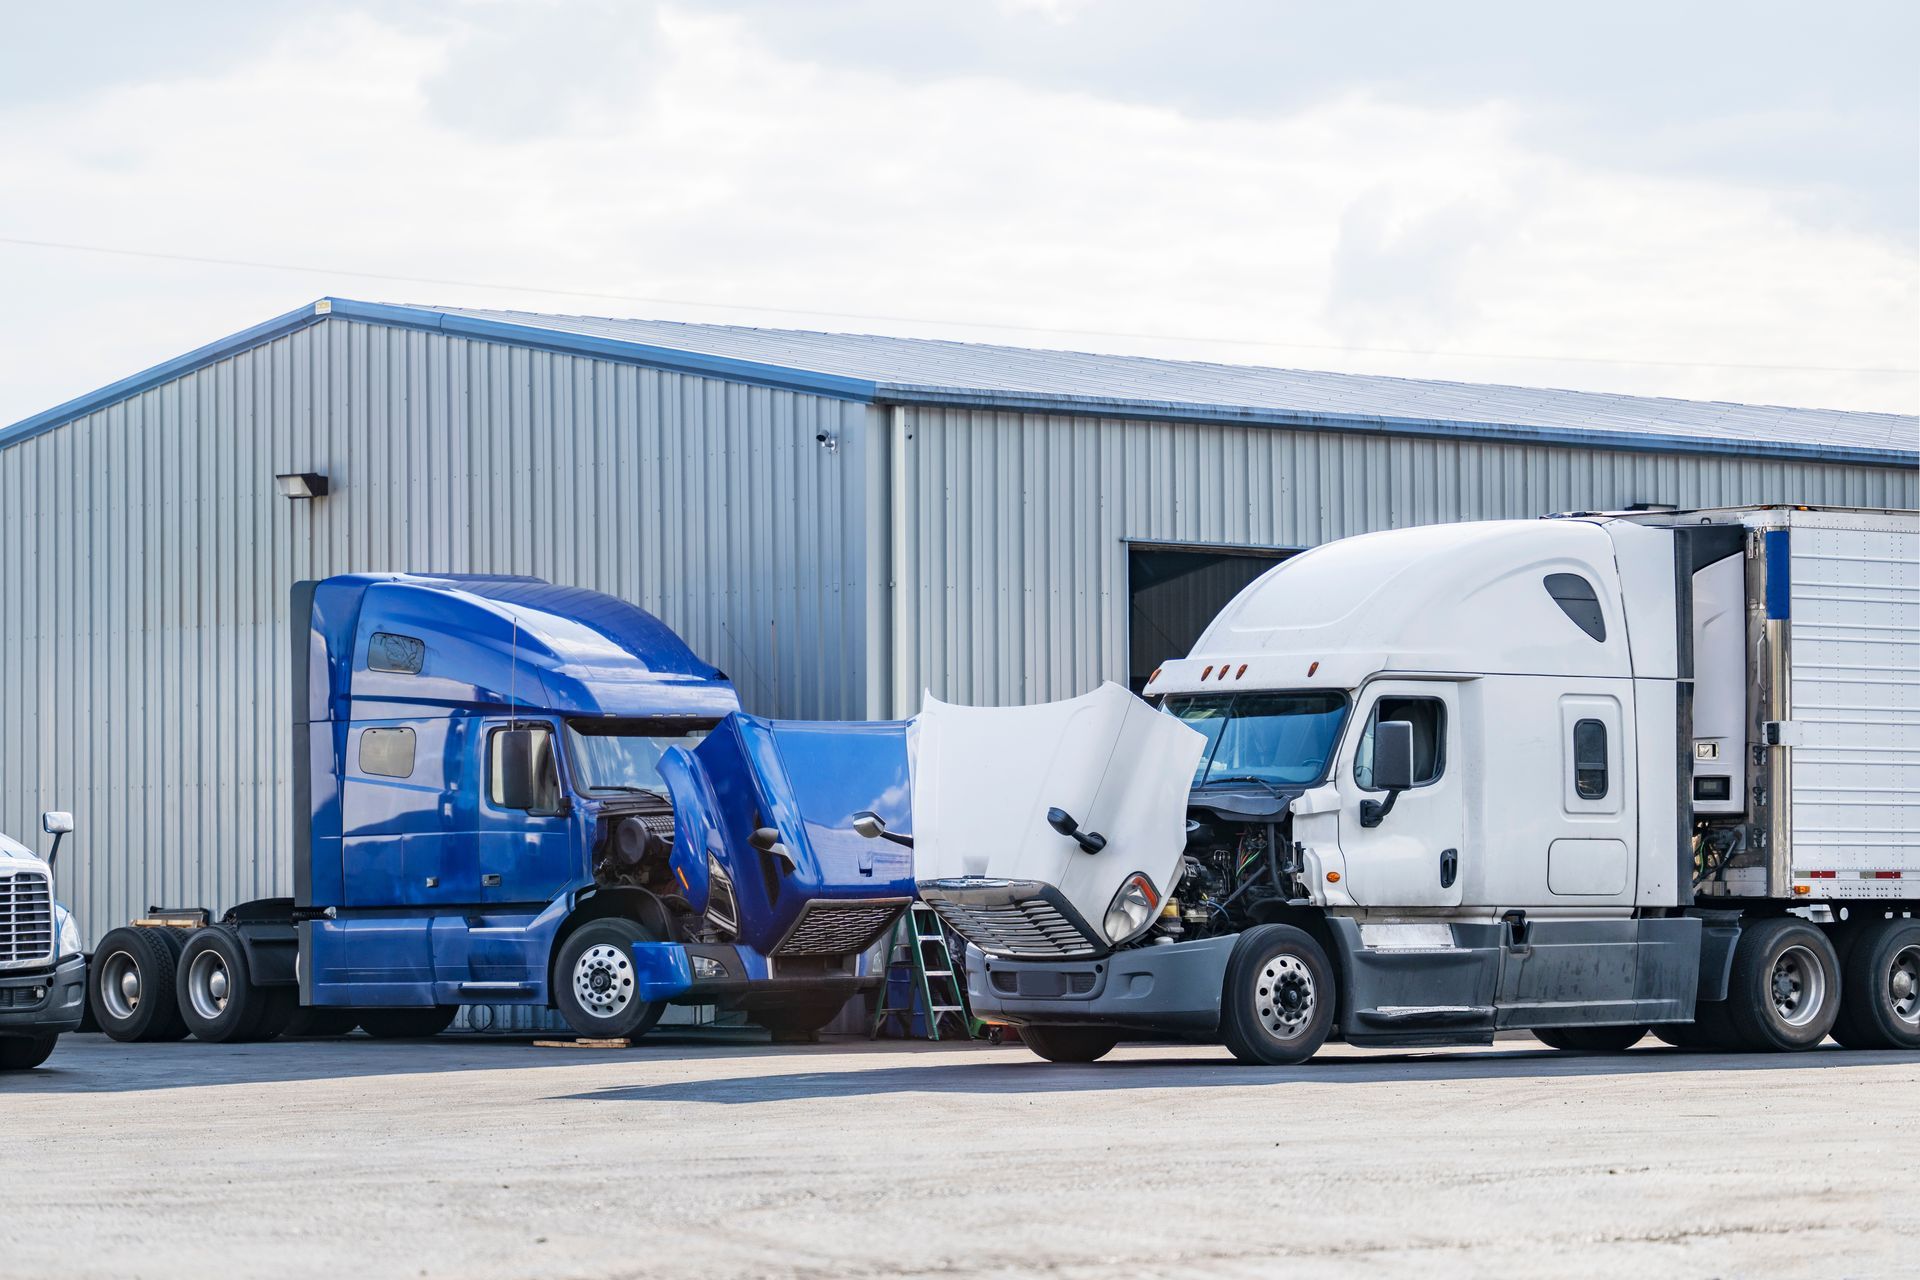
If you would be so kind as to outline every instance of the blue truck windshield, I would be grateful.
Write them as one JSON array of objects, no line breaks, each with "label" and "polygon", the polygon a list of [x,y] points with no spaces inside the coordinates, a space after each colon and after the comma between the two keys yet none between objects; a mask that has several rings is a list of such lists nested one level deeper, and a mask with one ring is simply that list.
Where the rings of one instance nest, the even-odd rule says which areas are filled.
[{"label": "blue truck windshield", "polygon": [[1302,691],[1169,696],[1164,709],[1206,736],[1207,740],[1192,786],[1247,780],[1285,788],[1316,784],[1323,778],[1349,707],[1342,693]]},{"label": "blue truck windshield", "polygon": [[704,739],[712,726],[708,724],[676,726],[651,722],[639,724],[616,722],[570,722],[568,726],[572,761],[582,790],[591,792],[646,791],[665,796],[668,790],[657,768],[661,757],[672,746],[692,748]]}]

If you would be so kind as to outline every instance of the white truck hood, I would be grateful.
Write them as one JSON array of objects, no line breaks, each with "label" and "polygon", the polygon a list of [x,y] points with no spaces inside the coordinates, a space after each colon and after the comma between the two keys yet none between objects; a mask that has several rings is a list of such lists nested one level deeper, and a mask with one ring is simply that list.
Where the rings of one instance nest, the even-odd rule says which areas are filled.
[{"label": "white truck hood", "polygon": [[22,871],[36,871],[44,873],[48,870],[43,860],[36,854],[4,834],[0,834],[0,876],[10,876]]},{"label": "white truck hood", "polygon": [[[909,734],[915,879],[923,883],[973,878],[1039,882],[1056,887],[1087,921],[1097,924],[1124,880],[1135,872],[1146,874],[1163,900],[1172,887],[1183,854],[1188,790],[1205,742],[1204,735],[1157,711],[1116,684],[1106,683],[1086,695],[1066,701],[1010,708],[973,708],[927,699]],[[1047,812],[1056,806],[1077,819],[1081,830],[1105,836],[1106,847],[1092,855],[1048,825]]]}]

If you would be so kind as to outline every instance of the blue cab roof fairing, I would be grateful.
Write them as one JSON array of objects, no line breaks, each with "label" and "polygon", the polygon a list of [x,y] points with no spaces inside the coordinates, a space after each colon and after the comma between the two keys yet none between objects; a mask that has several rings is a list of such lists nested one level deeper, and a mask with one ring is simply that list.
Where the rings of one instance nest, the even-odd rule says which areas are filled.
[{"label": "blue cab roof fairing", "polygon": [[[318,722],[493,707],[572,716],[718,718],[738,709],[738,699],[724,674],[698,657],[670,628],[639,607],[609,595],[523,577],[463,575],[361,574],[328,578],[314,587],[307,718]],[[421,642],[401,669],[382,670],[368,663],[375,634]]]}]

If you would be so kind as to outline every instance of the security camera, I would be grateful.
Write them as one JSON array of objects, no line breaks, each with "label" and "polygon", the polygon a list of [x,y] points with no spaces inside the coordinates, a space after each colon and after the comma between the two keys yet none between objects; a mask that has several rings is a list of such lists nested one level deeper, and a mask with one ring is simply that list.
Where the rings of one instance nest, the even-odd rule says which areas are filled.
[{"label": "security camera", "polygon": [[829,453],[837,451],[838,443],[837,437],[825,432],[816,433],[815,439],[818,444]]}]

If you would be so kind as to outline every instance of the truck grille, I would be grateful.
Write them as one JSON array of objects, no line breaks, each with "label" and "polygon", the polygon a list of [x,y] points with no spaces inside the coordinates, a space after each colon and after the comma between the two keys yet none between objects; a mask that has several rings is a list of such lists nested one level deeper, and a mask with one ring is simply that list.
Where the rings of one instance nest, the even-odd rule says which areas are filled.
[{"label": "truck grille", "polygon": [[37,872],[21,872],[10,876],[0,876],[0,969],[51,962],[54,943],[52,900],[47,876]]},{"label": "truck grille", "polygon": [[987,953],[1013,958],[1059,958],[1095,955],[1099,949],[1077,925],[1042,896],[1002,902],[963,901],[932,894],[923,885],[922,894],[961,936]]},{"label": "truck grille", "polygon": [[896,898],[841,901],[814,900],[807,903],[798,919],[772,953],[776,956],[822,956],[858,953],[870,946],[897,917],[910,899]]}]

